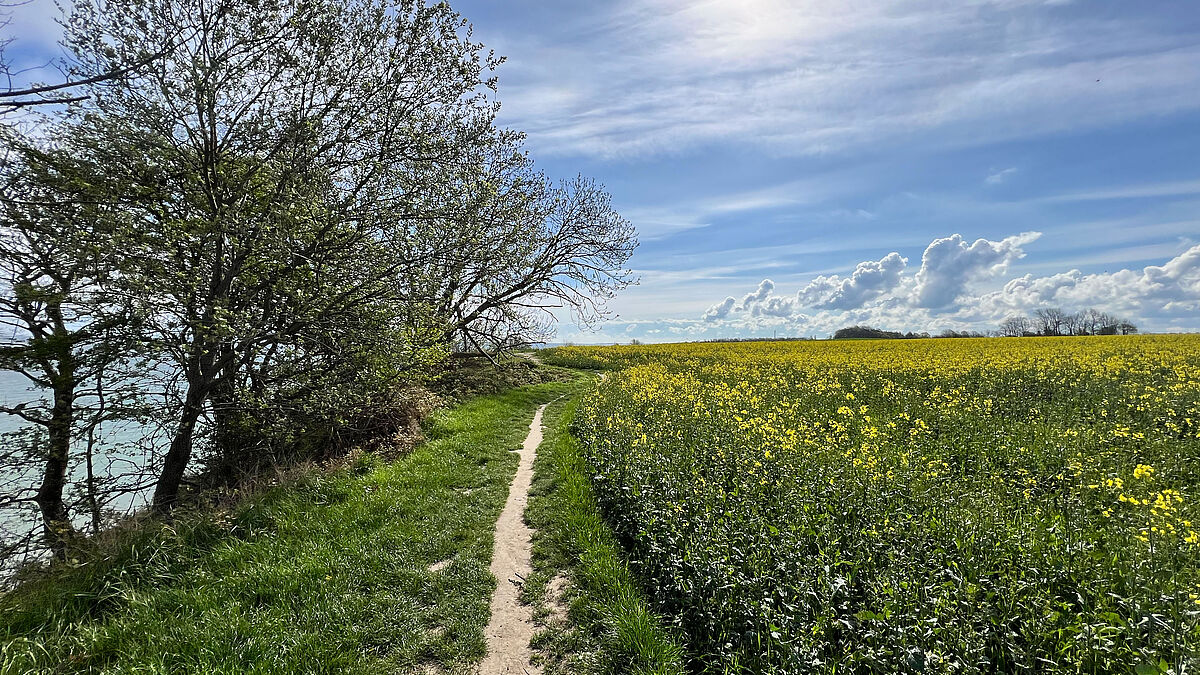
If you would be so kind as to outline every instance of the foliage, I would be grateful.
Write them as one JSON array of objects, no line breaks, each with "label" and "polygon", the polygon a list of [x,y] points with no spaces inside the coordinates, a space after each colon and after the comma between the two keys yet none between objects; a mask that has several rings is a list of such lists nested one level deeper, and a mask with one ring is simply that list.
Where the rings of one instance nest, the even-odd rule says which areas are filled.
[{"label": "foliage", "polygon": [[438,395],[456,401],[463,401],[475,396],[499,393],[513,387],[558,381],[573,381],[577,374],[559,367],[543,365],[524,356],[516,355],[494,359],[495,363],[482,356],[459,353],[443,362],[429,384],[429,388]]},{"label": "foliage", "polygon": [[614,293],[635,282],[632,272],[624,268],[637,245],[635,228],[612,208],[610,195],[595,181],[582,177],[555,183],[538,170],[521,146],[522,134],[497,130],[485,142],[465,150],[464,160],[439,173],[436,166],[426,180],[433,188],[422,194],[429,217],[418,222],[395,242],[414,263],[403,274],[410,295],[427,299],[451,339],[463,349],[508,350],[548,339],[554,319],[548,307],[567,307],[580,323],[587,324],[606,316],[605,303]]},{"label": "foliage", "polygon": [[396,462],[386,464],[370,454],[329,473],[313,467],[298,478],[218,513],[180,513],[171,526],[148,519],[139,527],[111,532],[97,539],[95,551],[73,566],[0,597],[0,672],[107,673],[149,672],[264,673],[352,673],[413,672],[426,665],[463,670],[483,656],[493,578],[489,573],[493,529],[518,459],[508,450],[524,436],[536,406],[566,391],[562,383],[516,389],[435,414],[426,430],[432,440]]},{"label": "foliage", "polygon": [[295,411],[285,421],[329,428],[343,411],[361,404],[355,392],[374,393],[445,355],[430,313],[422,304],[407,303],[397,276],[411,261],[398,256],[388,237],[406,232],[424,187],[413,179],[430,165],[453,162],[491,129],[494,107],[484,94],[497,61],[471,40],[460,17],[443,4],[380,0],[130,1],[91,0],[74,3],[64,37],[81,76],[102,74],[173,42],[173,48],[151,66],[89,90],[93,98],[68,110],[62,142],[86,180],[76,200],[120,204],[138,236],[126,255],[137,262],[120,283],[146,314],[146,335],[176,380],[173,432],[152,501],[160,511],[175,504],[198,437],[210,422],[220,451],[228,456],[254,450],[234,445],[244,430],[279,426],[257,412]]},{"label": "foliage", "polygon": [[1063,673],[1194,672],[1200,661],[1200,336],[1132,336],[1075,339],[870,341],[681,345],[559,349],[561,358],[627,369],[610,374],[580,408],[574,424],[593,470],[596,497],[636,561],[636,572],[685,631],[698,668],[706,672],[1046,672]]},{"label": "foliage", "polygon": [[[903,333],[893,331],[889,331],[869,326],[858,325],[839,329],[833,334],[833,339],[898,339],[906,337]],[[910,332],[909,337],[914,337]]]},{"label": "foliage", "polygon": [[[535,476],[526,517],[535,530],[533,553],[534,573],[526,581],[522,597],[541,607],[543,629],[533,641],[545,657],[547,674],[681,675],[685,671],[678,636],[664,628],[661,619],[652,612],[635,579],[613,533],[600,514],[579,444],[568,430],[578,404],[578,397],[550,404],[544,418],[546,436],[537,453]],[[555,576],[569,578],[569,621],[554,621],[552,606],[564,599],[549,597],[548,584]]]},{"label": "foliage", "polygon": [[[0,322],[20,329],[0,357],[0,368],[27,372],[30,352],[56,347],[54,374],[33,373],[37,397],[53,388],[55,414],[34,418],[32,408],[0,410],[46,427],[29,449],[49,448],[38,500],[48,541],[61,554],[74,521],[62,496],[76,475],[82,434],[68,432],[106,415],[82,409],[84,388],[116,411],[117,398],[155,402],[131,472],[154,482],[152,507],[164,514],[181,501],[201,466],[213,478],[237,478],[277,463],[321,456],[387,430],[386,420],[405,427],[406,394],[429,380],[453,349],[508,349],[535,339],[551,315],[545,305],[568,307],[584,320],[602,316],[605,299],[634,280],[624,266],[637,243],[633,227],[612,208],[609,194],[589,178],[553,182],[532,166],[519,132],[497,128],[494,69],[503,61],[473,39],[470,25],[446,3],[415,0],[78,0],[63,7],[70,95],[56,84],[40,92],[65,96],[27,136],[5,127],[1,156],[25,158],[20,182],[6,166],[0,230],[0,270],[12,272],[0,298]],[[35,283],[26,281],[28,237],[9,237],[11,229],[36,222],[40,238],[73,244],[36,260]],[[6,454],[21,485],[0,507],[22,504],[33,491],[28,465],[40,459],[24,452]],[[103,324],[106,348],[120,332],[123,350],[92,350],[84,320]],[[50,341],[34,330],[66,303],[68,317]],[[90,351],[105,354],[106,379],[83,359]],[[0,90],[0,112],[19,103]]]},{"label": "foliage", "polygon": [[[126,297],[113,292],[108,280],[126,273],[119,251],[124,248],[119,216],[102,204],[76,203],[67,198],[79,176],[53,168],[56,153],[41,152],[7,130],[0,131],[8,150],[0,160],[0,175],[6,188],[0,194],[0,283],[0,326],[13,337],[0,348],[0,368],[23,376],[32,392],[22,401],[6,401],[0,411],[31,426],[6,436],[0,455],[0,509],[8,509],[28,500],[38,505],[45,544],[61,558],[76,535],[69,499],[64,495],[73,445],[84,445],[89,478],[85,487],[93,532],[99,527],[103,499],[93,474],[97,431],[106,421],[135,418],[143,411],[138,390],[127,385],[130,369],[138,367],[134,355],[138,319]],[[31,487],[27,469],[40,464],[38,487]],[[21,544],[6,535],[5,551]]]}]

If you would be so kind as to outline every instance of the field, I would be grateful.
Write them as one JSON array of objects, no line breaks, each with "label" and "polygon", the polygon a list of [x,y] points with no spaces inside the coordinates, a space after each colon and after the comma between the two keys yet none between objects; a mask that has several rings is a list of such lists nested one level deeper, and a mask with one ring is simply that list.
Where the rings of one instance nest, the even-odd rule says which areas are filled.
[{"label": "field", "polygon": [[552,350],[545,358],[554,363],[611,370],[579,408],[573,427],[593,472],[596,499],[632,557],[635,573],[664,614],[679,626],[695,668],[704,672],[917,672],[1193,673],[1200,667],[1200,336],[698,344]]}]

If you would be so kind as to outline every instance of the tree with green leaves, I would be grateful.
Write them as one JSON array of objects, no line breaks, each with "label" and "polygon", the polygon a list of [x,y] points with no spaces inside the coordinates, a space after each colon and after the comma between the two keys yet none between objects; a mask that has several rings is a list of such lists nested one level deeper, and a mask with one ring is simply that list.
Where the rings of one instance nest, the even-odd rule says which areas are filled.
[{"label": "tree with green leaves", "polygon": [[[291,368],[325,349],[326,355],[340,353],[337,333],[385,301],[406,301],[395,282],[414,262],[394,254],[388,240],[406,234],[413,214],[422,214],[419,179],[435,164],[451,162],[490,131],[495,107],[484,97],[496,59],[481,53],[461,18],[443,4],[380,0],[135,0],[77,2],[64,40],[76,57],[74,75],[82,79],[137,60],[173,39],[175,50],[125,78],[87,91],[91,98],[69,114],[75,150],[101,171],[92,183],[106,198],[118,202],[138,225],[139,240],[129,251],[139,270],[124,281],[147,317],[147,330],[169,365],[181,374],[174,426],[152,502],[162,512],[176,504],[202,422],[238,410],[242,394],[287,360]],[[392,319],[371,325],[421,334],[422,326],[401,325],[405,312],[393,312]],[[408,355],[419,360],[435,352],[418,350]],[[400,364],[400,372],[420,364]]]},{"label": "tree with green leaves", "polygon": [[468,349],[503,350],[545,340],[554,318],[551,308],[566,309],[580,324],[590,324],[608,315],[604,302],[636,280],[626,265],[637,245],[635,229],[611,205],[611,196],[593,180],[582,177],[555,183],[538,170],[521,147],[522,134],[498,131],[488,144],[476,147],[450,176],[430,176],[434,215],[415,224],[404,243],[407,257],[418,262],[405,280],[409,295],[425,298],[444,325],[447,339]]},{"label": "tree with green leaves", "polygon": [[[15,502],[30,500],[39,508],[45,545],[57,556],[63,556],[76,533],[65,496],[74,441],[94,435],[97,426],[116,415],[134,414],[137,395],[119,374],[134,348],[137,322],[127,297],[113,291],[112,279],[121,275],[122,227],[119,214],[104,204],[72,200],[80,176],[60,168],[70,165],[53,151],[38,150],[6,133],[7,151],[2,165],[4,188],[0,196],[0,324],[11,337],[0,349],[0,369],[22,374],[35,393],[30,400],[0,407],[0,412],[16,417],[40,431],[18,436],[30,442],[6,446],[0,454],[6,463],[42,457],[37,489],[18,486],[7,497]],[[94,523],[98,518],[98,501],[90,483]]]},{"label": "tree with green leaves", "polygon": [[[64,419],[106,420],[70,392],[120,393],[139,382],[103,375],[140,365],[142,386],[153,379],[163,404],[153,411],[167,440],[142,460],[157,476],[151,505],[161,513],[176,505],[199,447],[209,473],[237,471],[372,434],[389,408],[457,343],[484,350],[507,348],[539,338],[551,307],[567,307],[584,323],[605,315],[604,300],[635,280],[625,266],[637,242],[632,226],[614,211],[608,192],[584,177],[556,184],[536,169],[521,147],[521,134],[496,128],[492,70],[501,62],[472,40],[469,26],[444,3],[429,5],[417,0],[78,0],[66,22],[65,43],[73,55],[70,81],[82,83],[79,96],[45,134],[47,150],[30,151],[22,190],[7,190],[5,224],[19,226],[9,257],[14,263],[7,297],[15,313],[34,310],[69,337],[13,346],[2,366],[17,369],[54,344],[53,358],[38,383],[64,392],[43,420],[61,431]],[[65,247],[44,276],[82,267],[69,288],[26,283],[30,231]],[[71,520],[61,496],[71,440],[59,437],[46,472],[60,498],[43,509],[67,535]],[[60,303],[71,305],[74,318],[54,323]],[[104,405],[121,410],[124,393]]]}]

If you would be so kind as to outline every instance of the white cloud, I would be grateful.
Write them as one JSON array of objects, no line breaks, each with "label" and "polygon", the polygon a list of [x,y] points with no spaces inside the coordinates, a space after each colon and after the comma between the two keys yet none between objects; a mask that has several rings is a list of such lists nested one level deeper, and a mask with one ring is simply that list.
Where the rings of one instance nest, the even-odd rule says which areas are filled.
[{"label": "white cloud", "polygon": [[949,306],[959,297],[967,293],[970,282],[1004,273],[1011,262],[1024,256],[1022,246],[1032,242],[1042,235],[1038,232],[1027,232],[997,241],[991,241],[981,238],[968,245],[959,233],[935,240],[924,250],[921,267],[915,276],[916,284],[913,294],[913,304],[919,307],[935,309]]},{"label": "white cloud", "polygon": [[749,309],[752,304],[761,302],[768,298],[774,290],[775,286],[774,282],[769,279],[764,279],[758,286],[756,290],[744,296],[739,306],[740,310],[745,311]]},{"label": "white cloud", "polygon": [[714,305],[707,310],[702,318],[706,321],[710,322],[726,318],[734,308],[736,304],[736,299],[732,295],[721,302]]},{"label": "white cloud", "polygon": [[1196,245],[1159,266],[1148,266],[1139,271],[1124,269],[1111,273],[1084,274],[1076,270],[1044,277],[1022,276],[1007,282],[1001,290],[982,295],[979,302],[980,310],[993,317],[1011,313],[1021,313],[1040,306],[1060,306],[1072,311],[1089,307],[1131,316],[1143,320],[1165,320],[1200,312],[1200,245]]},{"label": "white cloud", "polygon": [[[607,157],[670,155],[707,143],[751,144],[780,155],[817,154],[911,138],[913,133],[928,132],[932,143],[971,145],[1200,109],[1200,47],[1157,25],[1078,11],[1068,17],[1047,17],[1045,3],[1002,0],[956,1],[903,0],[790,2],[785,0],[622,0],[595,4],[595,13],[541,35],[523,33],[506,44],[511,77],[502,92],[506,119],[527,130],[539,151]],[[593,58],[602,49],[606,59]]]},{"label": "white cloud", "polygon": [[[717,193],[704,198],[623,209],[621,213],[635,225],[641,238],[647,241],[665,238],[686,230],[709,227],[716,219],[736,214],[769,211],[798,206],[838,196],[856,184],[849,178],[844,176],[794,180],[760,188]],[[858,218],[870,217],[869,213],[862,211]]]},{"label": "white cloud", "polygon": [[1051,203],[1064,202],[1079,202],[1124,199],[1159,198],[1163,197],[1186,196],[1200,194],[1200,180],[1190,180],[1156,183],[1131,186],[1125,185],[1104,189],[1081,192],[1075,192],[1045,197],[1035,201]]},{"label": "white cloud", "polygon": [[989,185],[998,185],[1004,183],[1007,179],[1019,170],[1013,166],[1005,169],[994,172],[990,174],[986,177],[984,182]]},{"label": "white cloud", "polygon": [[702,321],[710,323],[726,319],[735,313],[748,318],[755,317],[771,317],[782,318],[794,316],[798,307],[796,301],[791,298],[772,297],[776,284],[770,279],[765,279],[760,282],[755,290],[743,296],[739,303],[732,295],[712,306],[703,314]]},{"label": "white cloud", "polygon": [[752,315],[757,316],[790,317],[796,312],[797,304],[794,299],[786,298],[772,297],[763,302],[758,303],[752,307]]},{"label": "white cloud", "polygon": [[837,275],[819,276],[798,292],[798,301],[800,305],[825,309],[854,309],[896,288],[901,283],[901,277],[908,260],[895,251],[878,261],[867,261],[859,263],[850,277],[843,279]]},{"label": "white cloud", "polygon": [[[998,289],[955,294],[948,306],[920,307],[916,275],[897,274],[899,281],[883,283],[891,289],[857,305],[849,301],[816,308],[811,314],[800,313],[801,299],[808,290],[826,303],[848,283],[853,289],[856,276],[862,288],[871,287],[871,280],[885,276],[882,270],[895,270],[904,259],[894,252],[878,261],[861,262],[848,277],[817,277],[837,280],[837,284],[820,283],[821,292],[813,290],[816,279],[794,298],[773,296],[775,285],[766,280],[748,297],[754,297],[745,311],[733,295],[711,307],[701,319],[664,319],[637,323],[645,338],[656,340],[705,339],[728,337],[809,336],[823,337],[846,325],[867,324],[890,330],[938,333],[946,329],[987,331],[995,328],[1003,319],[1014,314],[1032,314],[1037,308],[1051,306],[1076,311],[1091,307],[1130,319],[1146,330],[1200,330],[1200,245],[1194,245],[1159,265],[1089,274],[1074,270],[1042,276],[1027,274],[1009,280]],[[958,235],[935,240],[928,246],[938,255],[948,251],[951,268],[971,274],[1002,274],[1008,262],[1020,256],[1020,247],[1037,239],[1037,233],[1026,233],[995,241],[981,239],[969,245]],[[619,332],[600,334],[595,341],[617,341],[631,337],[623,322],[614,328]],[[947,271],[935,263],[927,269]],[[846,299],[859,290],[838,297]]]}]

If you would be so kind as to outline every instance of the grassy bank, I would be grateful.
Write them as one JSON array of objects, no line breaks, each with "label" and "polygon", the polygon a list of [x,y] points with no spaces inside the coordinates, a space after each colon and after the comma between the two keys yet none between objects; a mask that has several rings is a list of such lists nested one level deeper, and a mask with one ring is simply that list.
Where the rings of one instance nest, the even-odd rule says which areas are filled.
[{"label": "grassy bank", "polygon": [[333,472],[316,472],[265,493],[225,513],[181,518],[172,525],[154,524],[110,536],[93,559],[25,586],[0,599],[0,672],[209,673],[425,673],[433,665],[453,673],[483,657],[490,596],[495,584],[489,572],[494,525],[518,459],[508,451],[520,445],[536,406],[568,391],[570,383],[549,383],[512,390],[435,413],[426,426],[427,442],[402,459],[387,464],[367,454],[350,466]]},{"label": "grassy bank", "polygon": [[545,661],[546,675],[573,673],[664,675],[684,673],[682,653],[675,638],[647,608],[647,602],[638,589],[612,531],[602,519],[592,491],[590,474],[576,441],[568,431],[578,401],[561,400],[549,406],[544,417],[545,437],[535,462],[535,479],[526,518],[535,531],[533,555],[534,573],[526,583],[525,598],[538,609],[537,615],[544,628],[534,640]]}]

